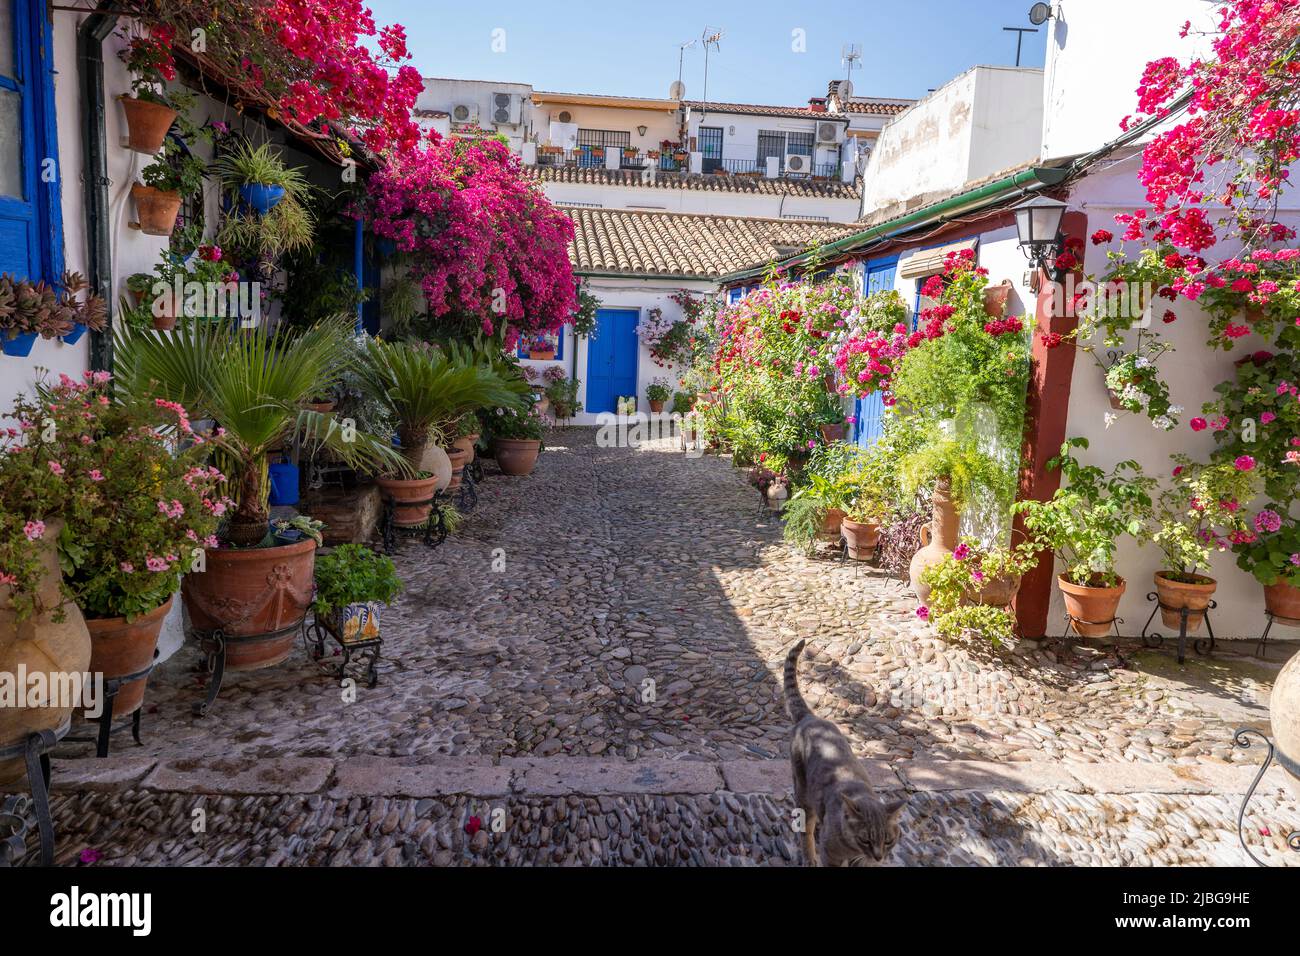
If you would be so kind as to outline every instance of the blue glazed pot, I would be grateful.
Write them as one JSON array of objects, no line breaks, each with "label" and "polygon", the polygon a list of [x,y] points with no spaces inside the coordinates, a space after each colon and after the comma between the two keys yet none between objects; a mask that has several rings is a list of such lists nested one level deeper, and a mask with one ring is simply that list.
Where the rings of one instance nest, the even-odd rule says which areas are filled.
[{"label": "blue glazed pot", "polygon": [[19,357],[29,356],[34,346],[37,336],[37,332],[26,332],[13,337],[6,337],[3,341],[3,353],[8,356]]},{"label": "blue glazed pot", "polygon": [[285,194],[284,186],[261,184],[247,184],[239,187],[239,191],[242,201],[260,214],[265,214],[282,200]]},{"label": "blue glazed pot", "polygon": [[61,337],[64,344],[72,345],[79,341],[87,330],[87,326],[81,323],[75,323],[72,331]]},{"label": "blue glazed pot", "polygon": [[268,466],[268,473],[271,487],[268,501],[272,505],[293,505],[299,502],[299,470],[297,466],[290,463],[273,463]]}]

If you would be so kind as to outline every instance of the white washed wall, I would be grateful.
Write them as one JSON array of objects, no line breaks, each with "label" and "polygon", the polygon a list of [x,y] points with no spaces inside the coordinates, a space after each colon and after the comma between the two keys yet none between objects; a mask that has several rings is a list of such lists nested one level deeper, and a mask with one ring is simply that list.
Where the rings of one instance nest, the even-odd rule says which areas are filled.
[{"label": "white washed wall", "polygon": [[718,189],[693,189],[654,187],[608,186],[550,181],[542,183],[545,194],[555,203],[585,203],[611,209],[639,209],[703,215],[737,216],[753,218],[824,217],[830,222],[843,223],[853,222],[857,215],[859,201],[855,198],[807,197],[737,192]]}]

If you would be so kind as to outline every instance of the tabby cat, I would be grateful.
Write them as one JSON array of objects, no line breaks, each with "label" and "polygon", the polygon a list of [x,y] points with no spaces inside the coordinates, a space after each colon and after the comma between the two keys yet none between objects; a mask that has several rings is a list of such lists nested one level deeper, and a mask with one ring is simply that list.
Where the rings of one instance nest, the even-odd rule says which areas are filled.
[{"label": "tabby cat", "polygon": [[804,813],[804,851],[807,864],[813,866],[867,866],[882,863],[899,839],[899,819],[905,800],[880,801],[868,781],[867,773],[840,730],[831,722],[814,715],[801,695],[797,680],[797,663],[805,642],[801,640],[788,654],[784,672],[785,707],[794,725],[790,744],[795,800]]}]

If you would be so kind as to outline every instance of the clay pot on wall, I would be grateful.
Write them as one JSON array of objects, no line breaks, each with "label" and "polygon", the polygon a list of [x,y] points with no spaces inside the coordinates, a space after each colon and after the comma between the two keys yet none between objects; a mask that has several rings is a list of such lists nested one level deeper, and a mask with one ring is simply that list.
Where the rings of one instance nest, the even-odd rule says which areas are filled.
[{"label": "clay pot on wall", "polygon": [[665,400],[648,400],[651,413],[662,413],[665,404]]},{"label": "clay pot on wall", "polygon": [[178,114],[176,110],[159,103],[127,96],[120,97],[124,111],[128,132],[128,148],[134,151],[147,154],[157,153],[164,143],[167,133]]},{"label": "clay pot on wall", "polygon": [[984,290],[984,308],[987,315],[992,318],[999,319],[1004,317],[1014,288],[1013,284],[1008,280],[1003,280],[1000,284],[987,286]]},{"label": "clay pot on wall", "polygon": [[[16,675],[22,667],[29,679],[38,674],[45,675],[46,688],[60,686],[60,675],[87,673],[91,659],[91,638],[82,614],[75,604],[64,599],[61,593],[61,576],[54,544],[62,530],[63,520],[50,519],[38,545],[43,574],[36,591],[41,611],[19,622],[10,602],[12,588],[0,585],[0,673]],[[23,744],[30,733],[58,729],[71,717],[74,702],[61,702],[68,706],[0,707],[0,748]],[[23,757],[0,761],[0,786],[25,778],[26,769]]]},{"label": "clay pot on wall", "polygon": [[925,568],[938,563],[954,551],[959,542],[958,533],[959,516],[951,497],[951,482],[947,479],[941,479],[935,486],[932,502],[932,521],[920,529],[920,548],[912,558],[909,568],[910,585],[922,604],[928,603],[930,588],[921,582],[921,575]]},{"label": "clay pot on wall", "polygon": [[[165,603],[154,610],[129,622],[124,618],[87,618],[86,624],[90,634],[92,649],[90,667],[91,673],[102,673],[105,680],[124,677],[147,669],[153,661],[163,623],[175,600],[170,597]],[[113,704],[113,718],[119,718],[131,714],[142,706],[148,677],[142,677],[120,686]]]},{"label": "clay pot on wall", "polygon": [[[300,635],[291,625],[303,619],[314,595],[315,540],[307,539],[278,547],[245,549],[206,549],[206,571],[185,575],[182,584],[182,598],[192,626],[197,631],[223,630],[228,640],[226,669],[249,670],[274,666],[288,657]],[[254,638],[287,629],[287,633],[261,640],[241,641],[237,638]]]},{"label": "clay pot on wall", "polygon": [[180,193],[163,191],[137,183],[131,186],[131,194],[137,205],[140,230],[146,235],[159,236],[170,236],[174,229],[182,199]]},{"label": "clay pot on wall", "polygon": [[838,441],[843,441],[845,437],[846,429],[844,424],[819,424],[818,428],[823,441],[828,445]]},{"label": "clay pot on wall", "polygon": [[1167,576],[1168,572],[1160,571],[1154,574],[1154,581],[1161,607],[1161,619],[1165,627],[1177,630],[1181,627],[1181,614],[1179,609],[1188,608],[1187,623],[1187,633],[1194,633],[1200,629],[1207,608],[1217,587],[1215,579],[1200,575],[1191,575],[1197,579],[1193,582],[1178,581]]},{"label": "clay pot on wall", "polygon": [[1086,637],[1102,637],[1111,632],[1119,603],[1126,589],[1126,582],[1121,578],[1115,587],[1086,587],[1071,583],[1062,576],[1058,576],[1058,584],[1063,596],[1067,612],[1073,620],[1073,629],[1080,635]]}]

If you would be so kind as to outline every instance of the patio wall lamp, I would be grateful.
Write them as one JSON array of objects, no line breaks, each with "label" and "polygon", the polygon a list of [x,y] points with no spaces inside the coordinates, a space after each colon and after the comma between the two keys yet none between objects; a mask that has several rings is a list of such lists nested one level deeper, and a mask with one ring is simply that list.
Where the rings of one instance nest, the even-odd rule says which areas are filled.
[{"label": "patio wall lamp", "polygon": [[1064,202],[1040,195],[1014,207],[1019,246],[1033,268],[1035,278],[1041,269],[1053,283],[1061,279],[1055,263],[1062,250],[1061,222],[1067,207]]},{"label": "patio wall lamp", "polygon": [[646,125],[639,125],[637,128],[638,134],[643,137],[646,135],[648,128]]}]

